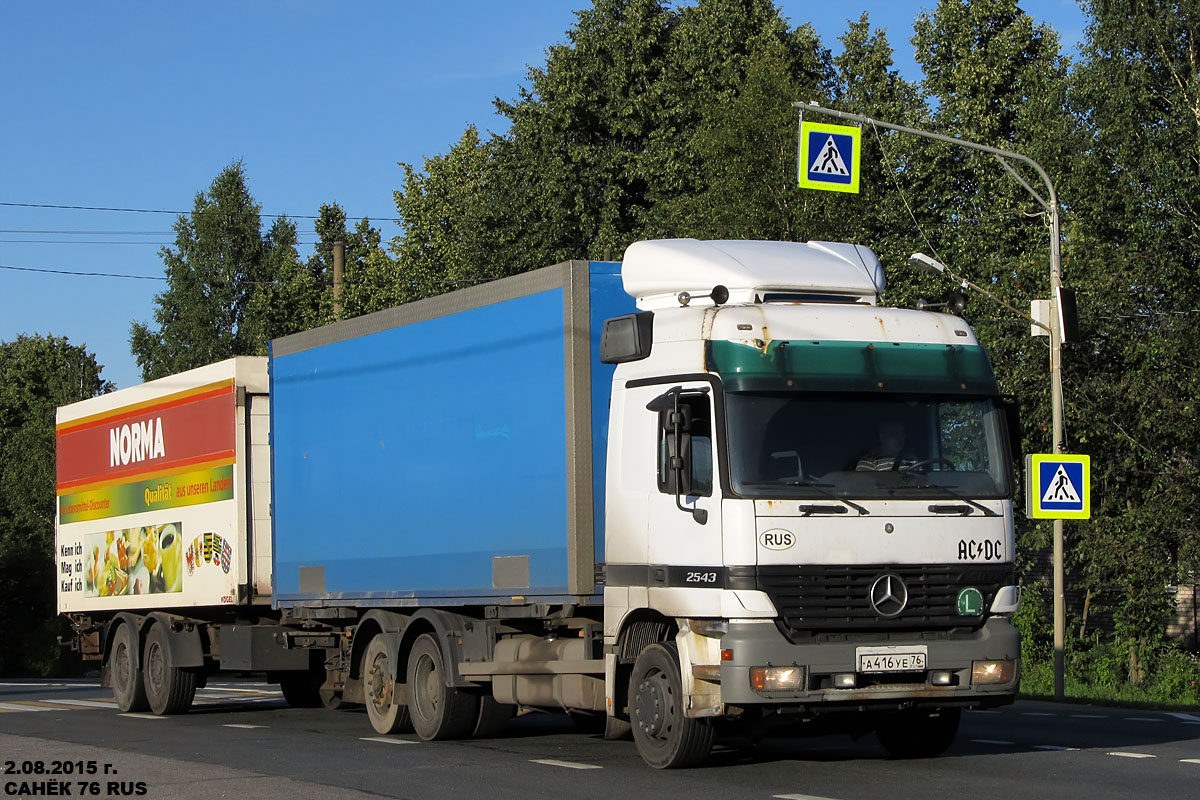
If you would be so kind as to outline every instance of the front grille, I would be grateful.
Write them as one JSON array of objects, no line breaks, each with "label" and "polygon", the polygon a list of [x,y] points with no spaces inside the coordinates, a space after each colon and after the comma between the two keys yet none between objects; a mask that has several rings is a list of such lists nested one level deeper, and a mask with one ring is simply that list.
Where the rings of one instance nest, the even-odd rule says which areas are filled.
[{"label": "front grille", "polygon": [[[978,626],[983,620],[1000,587],[1013,584],[1014,575],[1012,565],[767,565],[728,568],[728,588],[761,590],[770,597],[787,626],[795,631],[937,629]],[[899,576],[907,586],[908,602],[899,615],[890,618],[879,615],[872,607],[869,596],[872,584],[884,574]],[[975,587],[982,595],[984,613],[969,617],[957,613],[958,594],[967,587]]]}]

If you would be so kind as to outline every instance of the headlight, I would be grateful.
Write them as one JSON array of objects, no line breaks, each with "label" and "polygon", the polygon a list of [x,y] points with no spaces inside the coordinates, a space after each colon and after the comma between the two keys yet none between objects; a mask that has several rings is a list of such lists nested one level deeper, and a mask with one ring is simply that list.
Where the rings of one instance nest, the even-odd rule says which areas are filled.
[{"label": "headlight", "polygon": [[998,660],[996,661],[974,661],[972,665],[972,685],[1001,684],[1011,682],[1015,671],[1015,660]]}]

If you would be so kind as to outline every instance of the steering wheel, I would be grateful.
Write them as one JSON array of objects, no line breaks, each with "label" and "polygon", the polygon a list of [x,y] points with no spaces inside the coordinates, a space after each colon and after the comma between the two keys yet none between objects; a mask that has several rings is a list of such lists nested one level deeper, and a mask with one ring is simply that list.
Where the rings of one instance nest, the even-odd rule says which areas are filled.
[{"label": "steering wheel", "polygon": [[906,471],[922,471],[921,468],[934,464],[944,466],[949,471],[954,471],[955,467],[953,463],[947,459],[939,457],[934,457],[923,459],[911,464],[901,465],[900,469]]}]

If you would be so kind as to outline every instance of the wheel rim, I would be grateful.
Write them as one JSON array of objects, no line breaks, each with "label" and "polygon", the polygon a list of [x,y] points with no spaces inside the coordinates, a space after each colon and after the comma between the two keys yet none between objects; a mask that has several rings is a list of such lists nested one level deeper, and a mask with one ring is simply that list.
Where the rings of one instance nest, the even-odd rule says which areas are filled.
[{"label": "wheel rim", "polygon": [[440,682],[436,665],[431,657],[426,654],[422,654],[417,662],[414,673],[415,680],[414,691],[417,709],[423,718],[427,720],[435,719],[439,704],[439,696]]},{"label": "wheel rim", "polygon": [[670,720],[675,711],[674,695],[671,689],[667,675],[660,669],[656,668],[647,672],[638,685],[635,701],[635,715],[638,726],[646,736],[658,742],[667,740],[671,727]]},{"label": "wheel rim", "polygon": [[390,667],[386,653],[380,653],[371,662],[367,683],[370,707],[380,714],[385,714],[391,706],[394,693],[394,681],[391,676]]},{"label": "wheel rim", "polygon": [[122,642],[117,645],[114,655],[114,677],[117,690],[122,693],[127,692],[132,683],[132,673],[129,647]]},{"label": "wheel rim", "polygon": [[147,656],[146,680],[153,692],[158,695],[165,683],[165,661],[162,651],[157,642],[153,642],[148,645]]}]

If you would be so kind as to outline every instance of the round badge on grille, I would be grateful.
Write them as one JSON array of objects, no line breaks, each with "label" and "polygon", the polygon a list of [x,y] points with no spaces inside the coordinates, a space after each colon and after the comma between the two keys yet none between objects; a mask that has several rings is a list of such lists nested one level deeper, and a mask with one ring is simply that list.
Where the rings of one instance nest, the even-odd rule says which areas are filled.
[{"label": "round badge on grille", "polygon": [[900,614],[906,606],[908,601],[908,590],[906,584],[899,576],[892,574],[884,574],[876,579],[871,586],[869,592],[869,600],[872,607],[879,616],[891,618]]}]

